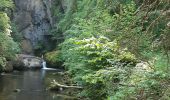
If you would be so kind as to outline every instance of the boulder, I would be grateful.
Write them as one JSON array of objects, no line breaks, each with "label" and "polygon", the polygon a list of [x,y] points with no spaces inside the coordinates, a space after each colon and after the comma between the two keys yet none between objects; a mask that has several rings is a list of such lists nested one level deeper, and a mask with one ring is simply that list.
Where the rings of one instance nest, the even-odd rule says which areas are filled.
[{"label": "boulder", "polygon": [[144,62],[143,61],[141,62],[136,64],[135,68],[137,72],[140,71],[138,72],[143,72],[143,71],[147,72],[151,72],[153,70],[149,64],[150,63]]},{"label": "boulder", "polygon": [[42,59],[38,57],[29,55],[22,54],[18,54],[20,55],[17,55],[17,58],[14,62],[14,69],[18,70],[33,69],[37,69],[38,67],[38,69],[42,67]]},{"label": "boulder", "polygon": [[63,69],[65,67],[61,66],[63,65],[63,63],[61,59],[61,51],[57,50],[55,51],[49,52],[45,54],[44,58],[47,63],[48,67],[57,68]]},{"label": "boulder", "polygon": [[2,70],[5,72],[12,72],[13,70],[13,63],[11,61],[7,61],[5,68]]}]

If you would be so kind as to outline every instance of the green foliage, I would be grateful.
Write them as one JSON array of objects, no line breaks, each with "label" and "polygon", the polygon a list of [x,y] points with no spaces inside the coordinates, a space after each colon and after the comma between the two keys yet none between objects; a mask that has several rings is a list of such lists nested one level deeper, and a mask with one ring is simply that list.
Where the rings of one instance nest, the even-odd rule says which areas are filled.
[{"label": "green foliage", "polygon": [[56,50],[56,51],[46,53],[45,55],[45,59],[50,66],[51,67],[61,67],[62,65],[61,55],[60,51]]},{"label": "green foliage", "polygon": [[169,63],[167,56],[166,57],[165,53],[157,52],[151,52],[147,51],[146,53],[146,51],[142,53],[145,58],[146,59],[147,59],[149,63],[153,66],[154,66],[155,70],[159,71],[159,70],[167,72],[165,71],[169,71],[169,65],[168,67]]},{"label": "green foliage", "polygon": [[0,28],[1,32],[3,31],[7,31],[5,30],[10,28],[9,22],[9,19],[6,13],[2,12],[0,12]]},{"label": "green foliage", "polygon": [[1,72],[6,65],[6,62],[5,64],[6,60],[4,57],[0,57],[0,70]]},{"label": "green foliage", "polygon": [[9,59],[14,57],[16,52],[19,52],[18,44],[13,41],[12,38],[7,35],[3,33],[0,33],[0,45],[1,47],[0,48],[1,52],[0,50],[0,55],[2,55],[4,57],[9,58]]},{"label": "green foliage", "polygon": [[23,38],[22,34],[20,34],[22,33],[18,31],[18,29],[17,25],[16,25],[13,23],[11,23],[11,31],[12,31],[11,35],[15,42],[21,42]]},{"label": "green foliage", "polygon": [[12,8],[14,6],[12,0],[1,0],[0,3],[0,10],[1,10],[5,8]]},{"label": "green foliage", "polygon": [[18,46],[13,40],[10,36],[10,29],[9,20],[6,14],[5,13],[1,13],[3,14],[0,14],[0,22],[2,22],[1,24],[0,39],[0,48],[1,50],[0,55],[3,55],[4,57],[11,58],[13,55],[14,57],[15,52],[18,52]]},{"label": "green foliage", "polygon": [[[19,48],[17,43],[13,41],[13,40],[10,33],[11,31],[10,21],[7,15],[4,11],[0,11],[0,69],[4,68],[6,64],[6,61],[13,59],[14,59],[16,53],[19,52]],[[5,8],[11,8],[13,6],[11,1],[9,0],[4,0],[0,1],[0,9]]]},{"label": "green foliage", "polygon": [[[169,55],[168,48],[170,47],[168,43],[169,35],[168,36],[169,30],[166,25],[168,18],[164,11],[163,13],[161,9],[167,10],[167,5],[164,6],[162,5],[167,3],[166,0],[161,2],[145,1],[140,2],[131,0],[70,0],[65,11],[60,20],[57,28],[54,32],[56,31],[62,33],[65,38],[64,42],[60,45],[61,49],[61,53],[62,59],[66,68],[73,78],[79,85],[83,85],[85,89],[82,91],[81,95],[89,98],[93,100],[103,100],[107,98],[109,100],[131,100],[140,99],[144,100],[149,99],[153,100],[159,98],[168,98],[168,94],[164,92],[169,91],[169,90],[165,88],[169,85]],[[140,60],[147,61],[140,66],[135,65]],[[54,55],[51,60],[58,59]],[[57,38],[57,35],[54,35],[54,38]]]},{"label": "green foliage", "polygon": [[[160,98],[164,97],[164,92],[167,91],[167,88],[169,84],[169,73],[167,73],[159,71],[153,72],[154,71],[148,72],[141,72],[141,70],[136,72],[135,71],[137,70],[132,70],[132,73],[130,77],[133,76],[135,76],[136,77],[132,77],[130,80],[126,81],[126,80],[122,83],[121,81],[121,84],[119,83],[115,91],[117,93],[113,94],[113,92],[108,99],[109,100],[118,100],[135,99],[149,99],[154,100],[156,98]],[[134,83],[133,81],[137,79],[139,80]],[[114,86],[116,86],[115,84]]]},{"label": "green foliage", "polygon": [[[88,83],[87,87],[92,86],[92,88],[94,84],[100,83],[100,85],[105,86],[104,82],[108,80],[103,80],[103,77],[109,77],[109,73],[111,73],[111,76],[115,73],[109,72],[106,70],[104,71],[108,74],[98,74],[103,71],[101,70],[103,69],[111,67],[131,67],[136,63],[136,59],[134,55],[129,52],[125,49],[121,49],[118,45],[116,39],[115,41],[111,41],[107,38],[103,36],[99,36],[101,37],[95,38],[94,37],[90,38],[81,40],[74,39],[70,39],[69,42],[74,46],[71,46],[70,48],[70,44],[63,44],[63,46],[68,46],[67,49],[67,53],[64,49],[64,57],[65,63],[64,63],[69,70],[68,71],[73,74],[75,81],[79,82],[79,84],[81,84]],[[103,89],[93,88],[91,91],[97,90],[96,91],[95,93],[103,92],[99,94],[103,95],[106,94]],[[97,97],[95,96],[92,97],[97,98],[101,96],[97,95]],[[64,48],[65,49],[66,49],[66,47]],[[102,76],[97,76],[100,75]]]}]

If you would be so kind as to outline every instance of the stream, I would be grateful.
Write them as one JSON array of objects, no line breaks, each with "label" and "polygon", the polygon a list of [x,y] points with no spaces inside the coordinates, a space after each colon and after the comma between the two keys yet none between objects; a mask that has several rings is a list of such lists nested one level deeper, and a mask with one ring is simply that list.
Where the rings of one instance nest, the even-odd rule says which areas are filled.
[{"label": "stream", "polygon": [[9,73],[0,75],[0,100],[71,100],[72,97],[63,96],[59,94],[55,93],[57,92],[52,92],[46,88],[49,86],[51,80],[55,78],[56,79],[59,81],[62,77],[63,76],[56,75],[57,72],[61,72],[58,70],[46,70],[40,69],[42,70],[37,70],[19,71],[14,71],[13,73]]}]

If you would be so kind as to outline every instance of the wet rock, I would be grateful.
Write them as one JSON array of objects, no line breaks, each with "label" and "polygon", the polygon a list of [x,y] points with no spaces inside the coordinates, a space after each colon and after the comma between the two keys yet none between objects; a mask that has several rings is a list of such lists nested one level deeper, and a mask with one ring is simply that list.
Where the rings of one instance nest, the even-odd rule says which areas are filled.
[{"label": "wet rock", "polygon": [[55,68],[64,69],[63,65],[62,67],[63,63],[63,61],[62,63],[60,56],[61,58],[61,51],[57,50],[56,51],[48,52],[45,54],[44,58],[47,63],[47,65],[51,67],[51,68]]},{"label": "wet rock", "polygon": [[5,68],[2,70],[5,72],[12,72],[13,70],[13,63],[10,61],[9,60],[6,64]]},{"label": "wet rock", "polygon": [[[45,43],[46,43],[48,47],[48,39],[46,35],[49,35],[49,31],[52,25],[52,21],[50,9],[51,9],[51,0],[13,0],[15,4],[16,8],[14,12],[13,13],[13,18],[12,16],[13,23],[14,21],[18,28],[18,31],[22,33],[23,39],[22,43],[27,45],[21,45],[23,52],[23,53],[28,54],[33,54],[33,50],[30,48],[36,49],[36,46],[38,46],[40,42]],[[27,48],[28,46],[29,48],[29,49]]]},{"label": "wet rock", "polygon": [[29,55],[21,54],[20,53],[17,57],[17,58],[14,62],[14,69],[19,70],[34,69],[41,68],[42,66],[42,59],[38,57]]},{"label": "wet rock", "polygon": [[27,54],[32,54],[33,52],[33,50],[32,45],[30,41],[25,39],[26,40],[22,40],[21,42],[21,46],[24,51],[23,52]]},{"label": "wet rock", "polygon": [[0,75],[5,75],[5,73],[3,71]]},{"label": "wet rock", "polygon": [[22,90],[18,89],[14,89],[13,92],[20,92]]}]

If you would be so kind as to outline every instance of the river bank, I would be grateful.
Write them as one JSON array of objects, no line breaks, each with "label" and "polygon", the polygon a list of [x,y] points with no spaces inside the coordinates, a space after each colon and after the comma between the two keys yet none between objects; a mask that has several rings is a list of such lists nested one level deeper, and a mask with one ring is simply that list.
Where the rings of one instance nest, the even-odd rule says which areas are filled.
[{"label": "river bank", "polygon": [[[66,89],[57,91],[53,91],[49,90],[50,84],[51,86],[51,81],[55,79],[56,81],[61,82],[61,83],[65,81],[65,79],[61,73],[64,73],[60,70],[29,70],[25,71],[14,71],[10,73],[4,73],[0,75],[0,98],[4,100],[77,100],[76,96],[77,94],[76,92],[71,89]],[[14,91],[17,90],[19,91]]]}]

